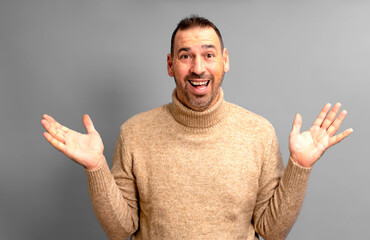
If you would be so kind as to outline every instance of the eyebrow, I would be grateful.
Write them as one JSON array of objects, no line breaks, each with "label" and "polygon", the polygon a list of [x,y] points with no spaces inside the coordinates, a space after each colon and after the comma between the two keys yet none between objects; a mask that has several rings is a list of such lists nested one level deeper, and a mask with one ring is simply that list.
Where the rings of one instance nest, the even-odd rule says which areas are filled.
[{"label": "eyebrow", "polygon": [[[212,44],[207,44],[200,46],[204,49],[208,49],[211,48],[216,50],[216,47]],[[183,51],[188,52],[192,49],[189,47],[183,47],[179,49],[178,52],[179,53]]]},{"label": "eyebrow", "polygon": [[211,48],[216,49],[216,47],[212,44],[205,44],[207,45],[202,45],[202,48],[207,48],[205,49]]},{"label": "eyebrow", "polygon": [[179,53],[183,51],[187,52],[190,51],[191,48],[189,47],[183,47],[179,49],[178,52]]}]

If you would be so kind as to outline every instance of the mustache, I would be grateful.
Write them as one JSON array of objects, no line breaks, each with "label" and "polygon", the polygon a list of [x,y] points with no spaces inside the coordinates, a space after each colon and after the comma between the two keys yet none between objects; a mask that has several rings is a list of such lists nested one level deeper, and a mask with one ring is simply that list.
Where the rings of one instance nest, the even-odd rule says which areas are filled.
[{"label": "mustache", "polygon": [[191,73],[185,76],[185,80],[188,81],[190,79],[194,79],[192,80],[199,79],[206,79],[213,80],[213,76],[212,75],[208,75],[204,73],[201,74]]}]

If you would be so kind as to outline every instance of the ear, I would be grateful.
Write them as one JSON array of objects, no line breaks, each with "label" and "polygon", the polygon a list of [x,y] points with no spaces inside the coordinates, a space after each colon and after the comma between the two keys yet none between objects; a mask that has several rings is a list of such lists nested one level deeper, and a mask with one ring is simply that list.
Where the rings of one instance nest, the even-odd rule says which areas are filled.
[{"label": "ear", "polygon": [[167,68],[168,74],[170,77],[174,77],[173,66],[173,59],[171,54],[168,54],[167,57]]},{"label": "ear", "polygon": [[229,60],[228,53],[226,48],[224,48],[223,53],[223,58],[224,68],[224,72],[228,72],[230,68],[229,64]]}]

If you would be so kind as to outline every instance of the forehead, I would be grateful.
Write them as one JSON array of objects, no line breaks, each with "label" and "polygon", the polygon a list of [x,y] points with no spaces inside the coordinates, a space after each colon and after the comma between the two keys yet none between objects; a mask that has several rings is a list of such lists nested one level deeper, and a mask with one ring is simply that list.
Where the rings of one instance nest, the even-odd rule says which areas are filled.
[{"label": "forehead", "polygon": [[214,45],[219,51],[221,48],[221,43],[219,38],[217,34],[214,29],[210,27],[206,28],[194,27],[196,28],[192,28],[184,30],[179,30],[176,34],[174,42],[174,49],[175,51],[180,48],[187,47],[189,48],[202,46],[205,45]]}]

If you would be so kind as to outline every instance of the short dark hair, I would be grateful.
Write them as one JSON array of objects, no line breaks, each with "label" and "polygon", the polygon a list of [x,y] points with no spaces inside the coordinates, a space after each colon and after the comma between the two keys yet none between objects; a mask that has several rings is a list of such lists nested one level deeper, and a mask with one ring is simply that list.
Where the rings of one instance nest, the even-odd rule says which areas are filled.
[{"label": "short dark hair", "polygon": [[220,32],[216,26],[210,21],[207,19],[203,17],[199,17],[198,15],[192,15],[190,16],[185,18],[180,21],[177,26],[172,35],[171,40],[171,54],[173,57],[174,51],[174,42],[175,36],[179,29],[180,30],[185,30],[196,27],[205,28],[209,27],[214,29],[220,40],[221,44],[222,51],[224,47],[222,37]]}]

